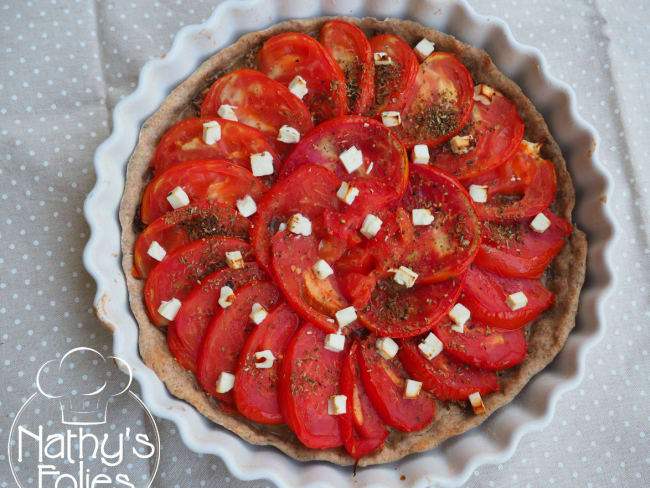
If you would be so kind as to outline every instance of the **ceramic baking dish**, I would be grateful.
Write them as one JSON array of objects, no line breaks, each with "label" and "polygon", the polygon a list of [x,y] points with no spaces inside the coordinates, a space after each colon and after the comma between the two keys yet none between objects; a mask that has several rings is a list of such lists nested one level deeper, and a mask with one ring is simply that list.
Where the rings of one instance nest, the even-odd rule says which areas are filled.
[{"label": "ceramic baking dish", "polygon": [[[439,483],[449,486],[462,484],[480,464],[502,462],[512,456],[521,437],[546,425],[552,417],[555,405],[562,393],[576,386],[583,376],[586,353],[604,332],[604,302],[612,285],[609,250],[615,234],[613,221],[602,200],[612,191],[612,180],[597,160],[598,137],[595,132],[575,111],[575,97],[569,86],[552,77],[540,52],[514,40],[507,26],[498,18],[478,16],[464,1],[388,0],[258,0],[240,1],[228,0],[220,4],[204,24],[184,27],[177,35],[170,51],[164,58],[149,61],[142,69],[137,90],[117,105],[113,114],[113,133],[97,148],[94,163],[98,181],[85,202],[84,212],[91,229],[91,237],[84,251],[84,264],[97,283],[95,306],[99,318],[112,328],[114,335],[114,353],[128,362],[141,386],[144,400],[153,413],[176,423],[184,441],[191,450],[219,455],[234,475],[242,479],[266,478],[283,487],[404,486],[403,475],[407,485],[420,486]],[[118,209],[123,190],[127,163],[136,143],[141,125],[160,105],[171,90],[191,74],[206,58],[235,41],[244,33],[263,29],[282,20],[322,15],[394,17],[412,20],[454,36],[487,51],[501,71],[516,81],[544,116],[565,157],[576,188],[575,222],[588,235],[589,247],[586,281],[582,292],[576,326],[558,357],[529,383],[513,401],[496,412],[480,426],[447,441],[434,450],[409,456],[399,462],[361,469],[353,479],[351,470],[324,463],[298,463],[274,448],[254,446],[206,419],[191,406],[171,396],[160,379],[142,362],[137,349],[138,327],[129,307],[125,280],[120,264],[120,231]]]}]

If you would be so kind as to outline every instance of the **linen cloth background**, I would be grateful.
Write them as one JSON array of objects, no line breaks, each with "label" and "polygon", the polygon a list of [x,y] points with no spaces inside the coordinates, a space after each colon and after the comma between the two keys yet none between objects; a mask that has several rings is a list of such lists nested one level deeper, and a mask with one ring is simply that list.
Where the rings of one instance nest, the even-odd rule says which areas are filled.
[{"label": "linen cloth background", "polygon": [[[83,200],[95,182],[92,160],[96,147],[111,132],[111,112],[116,103],[135,88],[139,71],[146,61],[167,51],[178,28],[206,20],[217,2],[202,0],[135,0],[113,1],[67,0],[0,0],[0,433],[4,447],[11,422],[25,399],[34,392],[34,376],[43,361],[76,346],[91,346],[107,352],[112,348],[111,335],[92,314],[94,284],[82,266],[82,251],[89,234],[82,213]],[[601,132],[600,159],[616,179],[616,190],[608,202],[616,214],[622,232],[616,251],[617,290],[607,306],[607,334],[588,357],[586,378],[577,389],[563,395],[551,424],[542,431],[525,436],[511,460],[499,466],[484,466],[474,473],[466,486],[489,487],[522,486],[649,486],[650,468],[648,391],[650,375],[648,365],[650,306],[648,298],[650,250],[648,224],[650,173],[648,134],[650,130],[650,3],[646,0],[479,0],[471,2],[478,13],[501,16],[510,26],[517,40],[539,47],[549,62],[550,71],[576,89],[579,112]],[[185,447],[172,423],[158,418],[163,443],[161,466],[154,486],[164,488],[198,486],[268,486],[269,482],[240,482],[231,475],[218,457],[197,455]],[[4,449],[0,450],[0,487],[13,486]]]}]

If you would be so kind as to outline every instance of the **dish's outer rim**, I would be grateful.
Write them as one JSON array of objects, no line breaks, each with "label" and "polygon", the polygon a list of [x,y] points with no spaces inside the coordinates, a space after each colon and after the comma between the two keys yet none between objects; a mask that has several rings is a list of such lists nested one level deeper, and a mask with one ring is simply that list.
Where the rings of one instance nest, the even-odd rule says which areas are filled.
[{"label": "dish's outer rim", "polygon": [[[187,446],[194,451],[219,455],[232,473],[243,480],[266,478],[281,486],[307,486],[338,487],[347,479],[349,485],[360,484],[349,476],[350,469],[320,463],[300,464],[278,453],[271,447],[263,448],[234,443],[249,452],[236,451],[210,441],[210,427],[193,408],[169,394],[161,380],[142,362],[137,349],[137,324],[130,314],[126,286],[119,261],[121,233],[117,215],[123,189],[125,168],[138,136],[141,124],[173,88],[193,71],[210,52],[211,32],[218,32],[219,22],[238,12],[263,8],[281,13],[279,18],[270,17],[249,30],[257,30],[284,19],[286,11],[297,17],[311,17],[323,15],[354,15],[358,12],[381,18],[416,10],[423,5],[442,16],[464,15],[468,24],[496,30],[505,37],[505,46],[524,58],[533,59],[549,89],[567,96],[570,118],[566,123],[573,126],[595,144],[589,162],[593,175],[601,184],[600,195],[610,197],[614,186],[612,177],[597,159],[600,140],[595,130],[576,111],[576,97],[570,86],[549,74],[545,59],[539,50],[516,41],[507,25],[500,18],[480,16],[463,0],[455,2],[406,0],[402,1],[360,0],[341,6],[338,0],[324,0],[307,7],[299,0],[267,0],[262,7],[263,0],[227,0],[220,4],[203,24],[186,26],[177,33],[170,51],[163,57],[148,61],[142,68],[136,90],[118,103],[113,110],[113,132],[96,150],[94,161],[97,180],[84,205],[84,214],[91,230],[90,238],[84,250],[84,265],[98,285],[94,303],[98,318],[112,329],[114,336],[114,353],[128,362],[141,386],[143,398],[153,413],[174,422]],[[607,206],[603,206],[604,221],[601,241],[590,241],[589,260],[602,264],[597,284],[586,284],[582,296],[589,295],[596,321],[591,331],[570,334],[580,343],[575,345],[577,371],[545,392],[548,397],[540,401],[546,406],[542,415],[532,412],[532,420],[522,420],[513,429],[500,451],[479,453],[456,460],[448,459],[448,473],[412,474],[402,468],[379,466],[363,469],[366,486],[403,486],[400,474],[417,487],[439,482],[447,486],[463,484],[479,465],[504,462],[512,456],[522,436],[550,424],[559,396],[581,383],[584,374],[586,353],[604,336],[605,302],[612,292],[614,281],[611,253],[617,234],[613,217]],[[266,465],[252,465],[245,462],[256,451],[255,459],[268,454]],[[177,79],[161,82],[161,74],[173,72]],[[114,152],[124,152],[125,147],[130,149],[123,157],[115,158]],[[531,379],[530,385],[543,376],[543,372]],[[460,436],[476,435],[475,429]],[[222,429],[220,435],[235,436]],[[375,470],[379,476],[366,476]],[[515,408],[508,404],[501,409]],[[425,458],[429,453],[416,455]],[[145,108],[153,104],[152,111]]]}]

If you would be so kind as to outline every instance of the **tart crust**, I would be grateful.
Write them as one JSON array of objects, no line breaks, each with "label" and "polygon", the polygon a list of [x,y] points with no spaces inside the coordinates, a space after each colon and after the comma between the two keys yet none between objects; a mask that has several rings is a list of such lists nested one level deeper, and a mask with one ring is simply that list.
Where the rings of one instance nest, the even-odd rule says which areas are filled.
[{"label": "tart crust", "polygon": [[[499,90],[517,105],[519,114],[525,125],[525,139],[532,141],[543,141],[542,155],[554,163],[557,175],[557,193],[551,208],[558,215],[570,221],[575,199],[574,188],[559,147],[552,137],[542,116],[514,82],[501,73],[483,50],[461,42],[450,36],[409,21],[395,19],[379,20],[373,18],[321,17],[312,19],[284,21],[267,29],[243,36],[235,43],[206,60],[192,75],[171,92],[159,109],[143,124],[137,145],[128,165],[126,184],[120,208],[122,263],[126,278],[131,308],[139,325],[139,349],[144,361],[162,380],[173,395],[187,402],[208,418],[253,444],[274,446],[292,458],[302,461],[327,461],[341,465],[351,465],[355,461],[341,448],[318,450],[305,447],[285,425],[273,426],[256,423],[222,409],[217,401],[205,393],[193,375],[181,367],[167,347],[165,329],[153,325],[147,315],[143,297],[144,281],[132,277],[134,241],[141,230],[138,208],[143,191],[151,177],[149,163],[162,136],[169,128],[184,118],[196,115],[197,105],[212,82],[224,73],[248,64],[251,57],[265,40],[279,33],[291,31],[317,35],[324,22],[333,18],[339,18],[359,26],[369,36],[385,32],[397,35],[411,45],[425,37],[435,42],[436,50],[452,52],[459,58],[471,73],[475,83],[486,83]],[[475,416],[470,407],[453,403],[439,404],[434,421],[425,430],[407,434],[392,430],[382,449],[362,458],[358,465],[365,466],[395,461],[410,454],[431,449],[448,439],[482,423],[495,410],[511,401],[533,376],[550,363],[563,346],[569,333],[574,326],[580,291],[584,280],[587,243],[585,235],[575,227],[563,249],[545,272],[545,284],[556,296],[556,303],[527,328],[528,352],[522,363],[499,374],[500,391],[486,395],[484,399],[487,414]]]}]

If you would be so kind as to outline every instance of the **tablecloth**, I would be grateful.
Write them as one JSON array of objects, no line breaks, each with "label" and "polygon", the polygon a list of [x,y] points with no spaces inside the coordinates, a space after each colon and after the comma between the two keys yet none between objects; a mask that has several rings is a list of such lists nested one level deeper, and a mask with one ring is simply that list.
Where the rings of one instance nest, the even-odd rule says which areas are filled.
[{"label": "tablecloth", "polygon": [[[111,335],[95,318],[92,308],[94,284],[82,266],[82,250],[89,236],[81,206],[95,179],[91,161],[96,147],[110,132],[112,107],[135,88],[139,71],[146,61],[169,50],[175,32],[185,25],[204,21],[218,2],[202,0],[128,0],[120,1],[60,0],[0,1],[0,211],[0,435],[5,446],[12,420],[35,387],[35,376],[44,359],[77,346],[91,346],[106,353],[111,350]],[[576,89],[579,112],[601,132],[600,159],[613,175],[617,186],[608,203],[616,214],[622,236],[617,245],[615,271],[619,280],[613,297],[607,305],[607,334],[588,356],[586,376],[578,388],[562,396],[553,420],[544,430],[525,436],[511,459],[502,465],[480,467],[466,485],[487,487],[524,486],[649,486],[650,468],[648,391],[650,375],[648,365],[650,306],[648,298],[650,255],[648,224],[650,173],[648,134],[650,130],[650,3],[644,0],[495,0],[470,2],[479,13],[503,17],[518,40],[538,47],[547,58],[550,71]],[[161,463],[154,486],[164,488],[196,486],[268,486],[270,482],[239,482],[217,457],[193,453],[184,445],[173,423],[157,418],[163,447]],[[0,452],[0,486],[14,486],[4,448]]]}]

